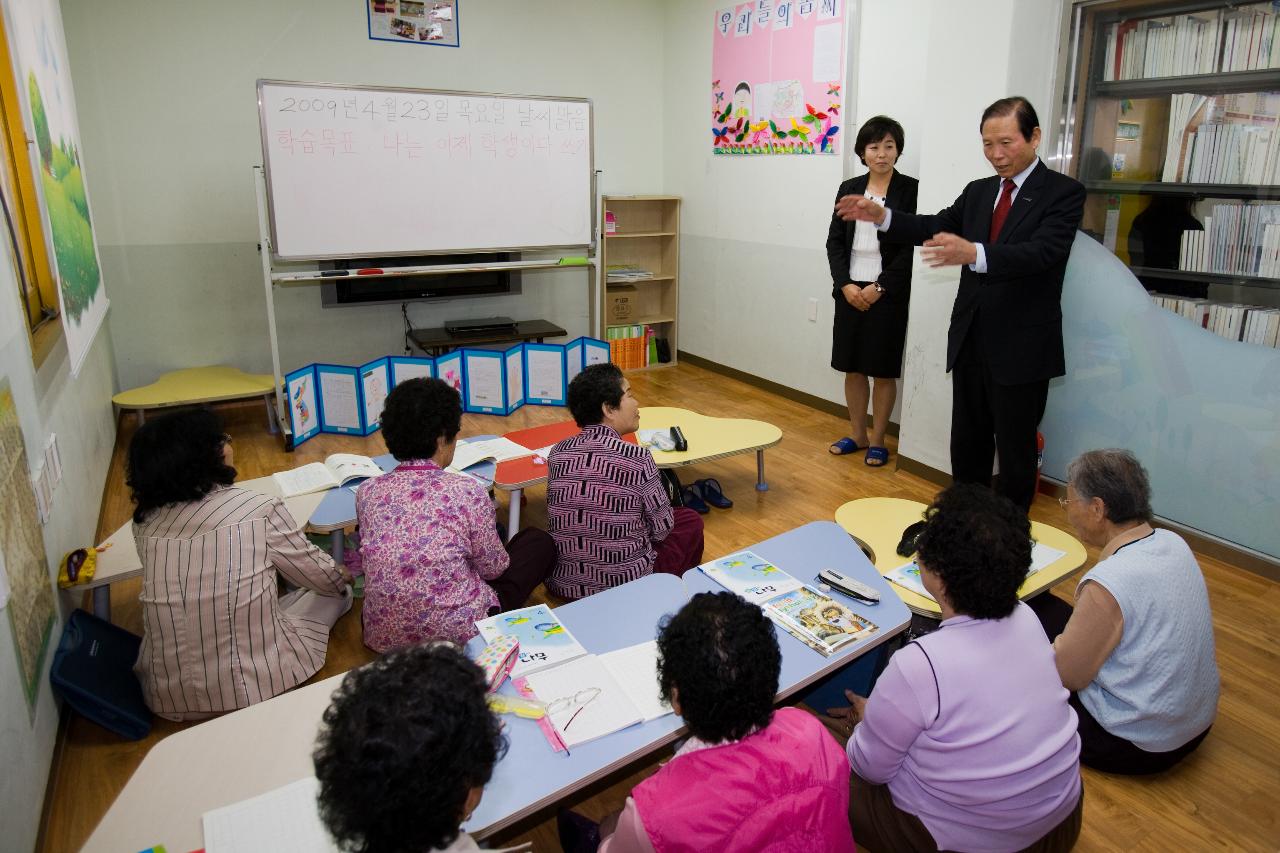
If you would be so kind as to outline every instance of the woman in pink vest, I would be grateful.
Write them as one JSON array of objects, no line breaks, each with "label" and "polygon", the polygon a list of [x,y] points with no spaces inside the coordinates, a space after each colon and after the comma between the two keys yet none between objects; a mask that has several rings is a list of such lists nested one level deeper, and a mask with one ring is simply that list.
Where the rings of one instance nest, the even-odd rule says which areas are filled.
[{"label": "woman in pink vest", "polygon": [[[848,823],[849,765],[839,745],[815,717],[795,708],[774,709],[781,659],[773,625],[758,607],[731,593],[699,593],[661,627],[658,639],[660,692],[689,727],[690,736],[660,771],[634,788],[621,813],[600,825],[600,853],[769,850],[838,853],[855,850]],[[585,849],[562,834],[566,851]]]}]

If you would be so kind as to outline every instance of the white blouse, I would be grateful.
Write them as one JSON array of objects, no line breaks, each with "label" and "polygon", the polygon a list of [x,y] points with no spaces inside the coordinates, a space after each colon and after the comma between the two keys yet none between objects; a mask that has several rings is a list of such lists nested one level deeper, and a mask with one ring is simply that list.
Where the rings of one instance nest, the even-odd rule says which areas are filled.
[{"label": "white blouse", "polygon": [[[882,270],[880,247],[876,227],[872,222],[855,222],[854,238],[850,257],[849,278],[851,282],[867,283],[877,281]],[[883,206],[885,202],[885,198],[875,196],[868,193],[866,197]]]}]

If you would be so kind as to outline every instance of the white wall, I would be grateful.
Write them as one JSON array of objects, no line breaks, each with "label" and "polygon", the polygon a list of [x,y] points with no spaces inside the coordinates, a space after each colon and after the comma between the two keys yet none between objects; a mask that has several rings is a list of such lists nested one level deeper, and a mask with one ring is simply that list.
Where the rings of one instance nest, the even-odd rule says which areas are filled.
[{"label": "white wall", "polygon": [[[52,517],[43,530],[44,547],[51,562],[50,584],[57,572],[54,566],[63,553],[93,542],[105,481],[115,437],[111,405],[113,361],[109,331],[102,329],[91,347],[79,376],[71,378],[65,341],[59,343],[38,372],[34,369],[8,239],[0,241],[0,377],[7,378],[18,410],[30,464],[40,454],[50,433],[57,433],[65,477],[54,496]],[[28,711],[7,611],[0,610],[0,731],[0,750],[5,770],[0,775],[0,849],[18,851],[34,848],[58,722],[57,708],[49,686],[48,668],[62,628],[63,614],[58,612],[43,664],[34,715]],[[91,182],[95,175],[89,170],[85,179]]]},{"label": "white wall", "polygon": [[[680,349],[825,399],[843,402],[842,375],[829,369],[833,308],[830,277],[824,246],[836,189],[845,175],[845,158],[817,156],[719,157],[712,155],[709,116],[713,14],[723,3],[707,0],[667,2],[664,35],[664,189],[682,197]],[[816,324],[806,320],[809,299],[819,304]],[[855,124],[846,111],[846,123]]]},{"label": "white wall", "polygon": [[[143,0],[63,0],[63,10],[86,159],[94,168],[92,189],[102,257],[113,303],[110,319],[122,388],[152,381],[162,370],[221,362],[254,371],[270,372],[250,167],[261,162],[254,81],[260,78],[589,97],[594,100],[596,163],[604,192],[656,193],[662,186],[661,103],[662,18],[652,5],[625,0],[591,2],[491,0],[461,4],[461,49],[370,41],[363,4],[346,0],[277,3],[243,0],[180,4],[165,10]],[[285,370],[318,360],[354,363],[401,350],[400,305],[321,310],[317,287],[282,288],[276,301]],[[450,318],[499,314],[556,321],[574,335],[587,332],[587,288],[584,271],[524,274],[524,296],[411,304],[409,313],[416,326],[437,326]]]}]

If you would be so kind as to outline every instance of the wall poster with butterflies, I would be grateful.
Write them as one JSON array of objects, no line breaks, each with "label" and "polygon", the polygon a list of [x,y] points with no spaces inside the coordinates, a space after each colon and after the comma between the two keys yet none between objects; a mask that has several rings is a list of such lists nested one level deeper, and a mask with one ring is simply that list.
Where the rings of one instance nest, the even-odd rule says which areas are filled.
[{"label": "wall poster with butterflies", "polygon": [[847,6],[857,0],[754,0],[717,9],[714,20],[711,103],[713,153],[727,155],[838,154],[847,41]]}]

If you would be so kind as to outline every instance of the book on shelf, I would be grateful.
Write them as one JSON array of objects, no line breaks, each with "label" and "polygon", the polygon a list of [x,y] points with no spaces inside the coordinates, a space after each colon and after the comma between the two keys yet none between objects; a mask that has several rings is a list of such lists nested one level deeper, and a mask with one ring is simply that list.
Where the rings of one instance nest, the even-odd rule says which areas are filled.
[{"label": "book on shelf", "polygon": [[640,324],[608,327],[606,337],[610,345],[611,361],[621,369],[626,370],[644,367],[649,364],[649,339],[654,333],[650,327]]},{"label": "book on shelf", "polygon": [[1195,13],[1142,19],[1132,19],[1110,24],[1105,31],[1104,81],[1129,80],[1212,73],[1217,71],[1223,19],[1223,10],[1206,9]]},{"label": "book on shelf", "polygon": [[1260,3],[1242,7],[1207,9],[1185,14],[1124,20],[1105,27],[1103,81],[1133,80],[1232,72],[1254,71],[1280,68],[1280,19],[1271,3]]},{"label": "book on shelf", "polygon": [[1151,292],[1150,296],[1157,305],[1191,321],[1200,328],[1208,328],[1209,299],[1187,297]]},{"label": "book on shelf", "polygon": [[282,496],[286,498],[323,491],[345,485],[350,482],[381,476],[385,472],[369,457],[356,454],[339,453],[328,456],[323,462],[310,463],[291,470],[273,474],[272,478],[280,489]]},{"label": "book on shelf", "polygon": [[1221,202],[1213,205],[1210,214],[1205,215],[1203,231],[1188,230],[1183,232],[1180,239],[1178,269],[1186,271],[1268,278],[1280,278],[1280,204],[1261,202]]},{"label": "book on shelf", "polygon": [[1247,343],[1274,348],[1280,348],[1280,308],[1264,308],[1250,311],[1244,329],[1242,340]]},{"label": "book on shelf", "polygon": [[1190,93],[1173,94],[1170,99],[1170,113],[1162,180],[1166,182],[1274,185],[1280,177],[1280,132],[1277,125],[1280,114],[1280,92],[1228,94],[1211,97]]},{"label": "book on shelf", "polygon": [[572,634],[546,605],[537,605],[498,614],[474,623],[486,644],[501,635],[512,635],[519,641],[518,660],[511,672],[512,679],[526,676],[585,655],[586,651]]},{"label": "book on shelf", "polygon": [[856,642],[878,631],[877,626],[829,596],[805,584],[751,551],[742,551],[699,566],[699,570],[723,587],[758,605],[775,624],[802,642],[825,656],[830,656],[848,644]]},{"label": "book on shelf", "polygon": [[1275,44],[1276,29],[1278,20],[1270,3],[1235,8],[1225,13],[1220,70],[1225,72],[1257,70],[1280,67],[1280,49],[1280,45]]},{"label": "book on shelf", "polygon": [[610,283],[621,283],[648,280],[654,278],[654,272],[632,264],[617,264],[606,266],[606,280]]},{"label": "book on shelf", "polygon": [[1156,305],[1189,320],[1197,326],[1228,340],[1275,348],[1280,347],[1280,308],[1256,306],[1212,301],[1208,299],[1178,296],[1154,292],[1149,294]]}]

